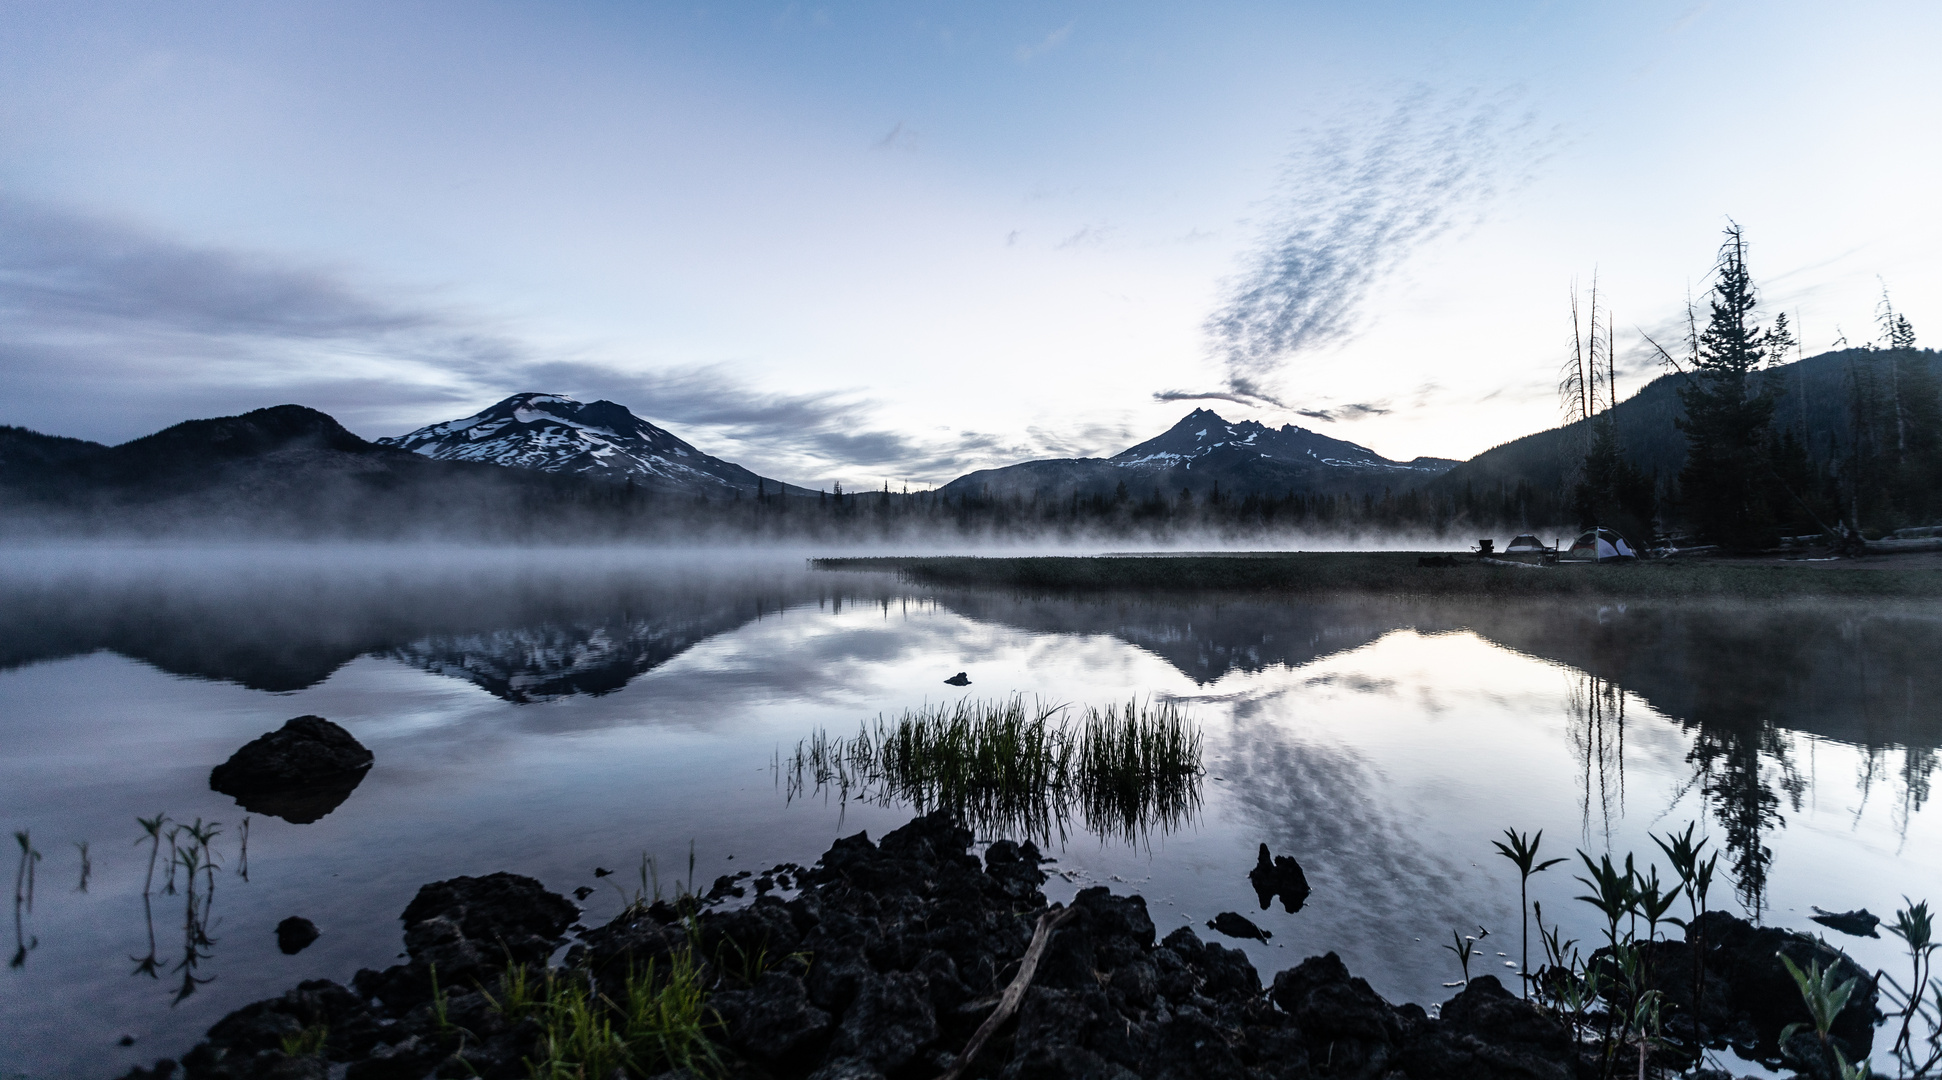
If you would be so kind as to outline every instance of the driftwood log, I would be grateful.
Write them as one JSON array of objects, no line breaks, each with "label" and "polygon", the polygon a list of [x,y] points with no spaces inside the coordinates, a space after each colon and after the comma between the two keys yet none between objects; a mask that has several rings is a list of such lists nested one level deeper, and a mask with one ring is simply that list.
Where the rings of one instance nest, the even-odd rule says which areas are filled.
[{"label": "driftwood log", "polygon": [[1029,945],[1021,961],[1018,973],[1003,992],[995,1009],[979,1027],[948,1070],[939,1076],[937,1080],[958,1080],[988,1040],[1017,1010],[1056,929],[1077,912],[1075,907],[1065,907],[1047,912],[1039,918]]}]

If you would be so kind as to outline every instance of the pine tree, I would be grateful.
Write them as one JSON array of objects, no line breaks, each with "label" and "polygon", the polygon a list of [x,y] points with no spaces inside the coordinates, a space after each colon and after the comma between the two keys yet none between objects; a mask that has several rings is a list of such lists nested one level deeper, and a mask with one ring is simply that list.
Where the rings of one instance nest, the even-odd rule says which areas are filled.
[{"label": "pine tree", "polygon": [[1732,549],[1763,548],[1777,542],[1772,509],[1768,501],[1767,435],[1775,403],[1766,381],[1752,378],[1768,353],[1769,339],[1753,320],[1757,299],[1746,263],[1746,244],[1738,224],[1730,224],[1721,247],[1707,328],[1696,335],[1691,376],[1679,392],[1686,414],[1678,423],[1688,438],[1688,460],[1680,475],[1688,518],[1702,538]]}]

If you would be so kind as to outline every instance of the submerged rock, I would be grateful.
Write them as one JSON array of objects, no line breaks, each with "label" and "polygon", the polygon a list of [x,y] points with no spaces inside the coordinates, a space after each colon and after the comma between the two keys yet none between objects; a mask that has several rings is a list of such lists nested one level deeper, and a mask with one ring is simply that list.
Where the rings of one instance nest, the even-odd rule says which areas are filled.
[{"label": "submerged rock", "polygon": [[375,756],[340,726],[321,717],[308,715],[291,719],[281,728],[250,741],[210,772],[210,789],[233,797],[244,810],[276,816],[298,824],[314,822],[341,805],[364,778]]},{"label": "submerged rock", "polygon": [[967,673],[962,671],[950,678],[944,680],[945,684],[960,687],[971,685]]},{"label": "submerged rock", "polygon": [[1235,912],[1221,912],[1206,924],[1210,928],[1224,935],[1235,938],[1260,940],[1266,942],[1272,935],[1245,917]]},{"label": "submerged rock", "polygon": [[295,955],[316,941],[320,935],[316,925],[306,918],[291,916],[281,921],[274,930],[280,951],[286,955]]},{"label": "submerged rock", "polygon": [[1279,896],[1287,913],[1300,911],[1311,891],[1302,868],[1292,856],[1271,856],[1268,846],[1264,842],[1259,848],[1257,864],[1248,875],[1262,910],[1267,910],[1272,900]]},{"label": "submerged rock", "polygon": [[1864,909],[1842,912],[1830,912],[1815,906],[1810,918],[1816,922],[1851,936],[1878,938],[1876,930],[1881,918]]},{"label": "submerged rock", "polygon": [[[1638,945],[1649,988],[1660,991],[1665,1029],[1685,1041],[1695,1038],[1713,1048],[1731,1047],[1740,1055],[1776,1068],[1785,1065],[1816,1076],[1820,1066],[1781,1046],[1780,1036],[1788,1024],[1812,1022],[1799,988],[1780,958],[1784,956],[1804,972],[1816,964],[1839,980],[1856,980],[1846,1006],[1835,1018],[1831,1034],[1849,1061],[1863,1060],[1872,1049],[1879,991],[1874,978],[1838,949],[1812,936],[1775,927],[1759,927],[1726,912],[1708,911],[1688,931],[1686,941],[1664,940]],[[1611,969],[1610,949],[1599,949],[1591,964]],[[1704,958],[1698,976],[1700,1000],[1694,1009],[1695,952]]]}]

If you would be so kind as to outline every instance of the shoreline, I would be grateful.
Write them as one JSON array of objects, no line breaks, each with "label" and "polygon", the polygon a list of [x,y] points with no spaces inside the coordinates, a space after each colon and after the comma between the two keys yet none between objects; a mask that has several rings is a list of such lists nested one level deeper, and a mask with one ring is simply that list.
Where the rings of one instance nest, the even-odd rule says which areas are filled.
[{"label": "shoreline", "polygon": [[[1396,1080],[1584,1080],[1610,1069],[1595,1037],[1597,1013],[1570,1016],[1520,999],[1490,975],[1475,976],[1439,1006],[1391,1005],[1330,952],[1263,979],[1243,953],[1183,927],[1159,939],[1143,898],[1089,887],[1068,908],[1048,904],[1037,848],[1001,840],[972,856],[973,835],[946,812],[932,812],[872,841],[864,833],[840,839],[809,869],[792,864],[718,879],[708,895],[637,901],[604,927],[579,927],[574,904],[532,879],[504,873],[427,884],[402,914],[407,962],[356,974],[349,987],[319,979],[232,1012],[181,1058],[127,1073],[128,1080],[181,1076],[194,1080],[379,1080],[428,1077],[631,1076],[678,1080],[997,1080],[1213,1080]],[[1777,1065],[1784,1025],[1807,1016],[1774,954],[1852,970],[1846,956],[1812,938],[1711,912],[1702,919],[1706,981],[1699,1042]],[[1665,939],[1645,945],[1664,990],[1668,1035],[1695,1034],[1679,993],[1694,960],[1690,945]],[[1869,979],[1835,1031],[1864,1055],[1873,1039],[1874,983]],[[1649,1054],[1652,1074],[1691,1063],[1668,1044]],[[732,910],[712,905],[753,887],[756,899]],[[579,936],[558,967],[550,962],[572,930]],[[1731,1080],[1717,1069],[1693,1075]]]},{"label": "shoreline", "polygon": [[1942,559],[1930,554],[1874,556],[1832,563],[1701,556],[1654,562],[1542,566],[1484,563],[1469,555],[1453,556],[1454,565],[1421,565],[1428,552],[1267,552],[1225,554],[981,557],[968,556],[816,558],[809,565],[819,571],[892,573],[913,584],[958,587],[1000,587],[1032,592],[1237,592],[1299,596],[1335,594],[1416,597],[1780,600],[1790,598],[1925,599],[1942,597]]}]

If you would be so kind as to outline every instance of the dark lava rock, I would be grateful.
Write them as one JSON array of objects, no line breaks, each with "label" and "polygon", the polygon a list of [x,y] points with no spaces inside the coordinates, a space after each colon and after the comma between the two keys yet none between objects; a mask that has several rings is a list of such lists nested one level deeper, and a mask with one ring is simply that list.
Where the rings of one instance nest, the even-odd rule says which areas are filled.
[{"label": "dark lava rock", "polygon": [[742,1047],[745,1054],[755,1063],[772,1067],[818,1053],[830,1037],[831,1015],[811,1004],[802,980],[795,975],[772,970],[761,975],[751,987],[718,992],[710,1001],[723,1021],[726,1038]]},{"label": "dark lava rock", "polygon": [[1267,941],[1272,935],[1245,917],[1235,912],[1222,912],[1206,924],[1209,928],[1229,937]]},{"label": "dark lava rock", "polygon": [[274,930],[280,951],[287,955],[297,954],[314,942],[320,935],[316,925],[306,918],[291,916],[281,921]]},{"label": "dark lava rock", "polygon": [[532,878],[501,872],[481,877],[461,877],[424,885],[401,915],[408,962],[382,971],[361,970],[354,979],[359,992],[394,1005],[416,1005],[430,998],[433,966],[443,987],[487,986],[510,965],[541,965],[563,942],[566,931],[578,916],[577,906]]},{"label": "dark lava rock", "polygon": [[[502,968],[507,961],[528,964],[544,962],[561,942],[566,930],[578,916],[578,907],[532,878],[501,872],[481,877],[460,877],[423,886],[402,914],[407,951],[414,961],[441,961],[444,968],[455,973],[483,964]],[[489,949],[489,955],[474,961],[460,953],[480,948]]]},{"label": "dark lava rock", "polygon": [[314,822],[340,805],[363,780],[375,756],[340,726],[318,716],[300,716],[287,721],[283,727],[250,741],[210,772],[210,789],[233,797],[244,810],[277,816],[298,824]]},{"label": "dark lava rock", "polygon": [[[187,1080],[341,1076],[346,1080],[476,1076],[492,1080],[529,1076],[545,1058],[544,1029],[535,1017],[504,1014],[487,994],[505,998],[498,976],[510,961],[552,986],[579,985],[624,1002],[629,979],[691,963],[719,1022],[708,1028],[726,1080],[926,1080],[945,1071],[993,1009],[1016,973],[1039,918],[1049,911],[1039,853],[1028,844],[992,843],[981,861],[967,853],[973,835],[946,814],[921,816],[874,843],[865,833],[839,839],[813,869],[790,869],[801,893],[788,901],[769,894],[731,912],[691,897],[628,909],[604,926],[584,932],[560,971],[540,972],[575,915],[572,905],[529,879],[503,874],[426,885],[404,913],[409,963],[357,976],[357,992],[319,981],[231,1013],[180,1061]],[[1144,899],[1090,887],[1076,894],[1011,1022],[1000,1026],[965,1076],[986,1080],[1587,1080],[1606,1065],[1560,1022],[1482,975],[1444,1004],[1437,1019],[1417,1005],[1392,1006],[1331,953],[1277,974],[1269,993],[1245,954],[1179,928],[1158,942]],[[1708,1017],[1770,1032],[1797,1016],[1798,993],[1773,983],[1760,951],[1846,965],[1838,951],[1809,952],[1812,940],[1711,915],[1702,921]],[[1692,947],[1658,941],[1649,947],[1675,1012],[1673,981],[1692,976]],[[321,1054],[294,1059],[282,1048],[319,1042]],[[1872,1015],[1873,984],[1857,993],[1863,1020]],[[442,994],[435,1010],[428,977],[435,962]]]},{"label": "dark lava rock", "polygon": [[1300,911],[1311,891],[1300,864],[1291,856],[1271,857],[1267,843],[1260,844],[1257,863],[1248,876],[1257,896],[1262,910],[1267,910],[1272,900],[1279,896],[1287,913]]},{"label": "dark lava rock", "polygon": [[1725,912],[1707,912],[1699,921],[1706,951],[1705,968],[1718,973],[1730,988],[1732,1006],[1750,1019],[1761,1040],[1762,1054],[1777,1043],[1778,1032],[1788,1023],[1811,1021],[1798,987],[1779,958],[1784,955],[1803,971],[1816,964],[1840,980],[1855,979],[1857,984],[1844,1010],[1836,1016],[1831,1032],[1852,1061],[1863,1060],[1872,1047],[1879,992],[1874,979],[1840,951],[1808,935],[1773,927],[1757,927]]},{"label": "dark lava rock", "polygon": [[1471,980],[1461,992],[1443,1005],[1437,1025],[1417,1024],[1423,1032],[1406,1046],[1402,1054],[1408,1075],[1446,1077],[1452,1080],[1574,1080],[1577,1067],[1576,1043],[1568,1026],[1508,992],[1493,975],[1483,975]]},{"label": "dark lava rock", "polygon": [[704,899],[713,902],[719,902],[730,897],[741,898],[746,895],[746,890],[738,883],[743,879],[751,877],[752,873],[748,871],[743,871],[733,875],[723,875],[717,878]]},{"label": "dark lava rock", "polygon": [[[1726,912],[1709,911],[1687,930],[1687,941],[1658,941],[1639,947],[1652,987],[1662,994],[1662,1016],[1668,1031],[1688,1042],[1694,1037],[1694,942],[1702,948],[1701,995],[1697,1016],[1699,1041],[1711,1047],[1732,1046],[1736,1052],[1774,1067],[1785,1064],[1815,1075],[1815,1065],[1792,1060],[1778,1042],[1785,1025],[1811,1021],[1797,985],[1780,959],[1784,955],[1803,971],[1816,964],[1839,979],[1857,980],[1846,1007],[1835,1019],[1832,1034],[1849,1061],[1861,1060],[1871,1050],[1878,1014],[1878,988],[1873,978],[1839,950],[1809,935],[1773,927],[1757,927]],[[1591,963],[1610,966],[1609,949],[1599,949]]]},{"label": "dark lava rock", "polygon": [[967,673],[962,671],[950,678],[944,680],[945,684],[960,687],[971,685]]},{"label": "dark lava rock", "polygon": [[1875,938],[1880,937],[1876,931],[1880,918],[1864,909],[1842,912],[1831,912],[1815,907],[1811,920],[1851,936]]}]

